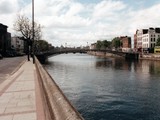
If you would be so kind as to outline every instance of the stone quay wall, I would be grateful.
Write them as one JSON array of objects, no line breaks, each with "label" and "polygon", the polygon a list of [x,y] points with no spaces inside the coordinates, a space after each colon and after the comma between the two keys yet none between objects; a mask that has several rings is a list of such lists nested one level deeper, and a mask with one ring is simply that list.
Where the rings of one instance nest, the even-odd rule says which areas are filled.
[{"label": "stone quay wall", "polygon": [[62,91],[55,82],[52,78],[39,62],[36,58],[35,66],[36,64],[36,71],[38,74],[38,79],[40,87],[42,99],[43,101],[43,106],[45,110],[45,116],[46,120],[83,120],[82,116],[79,113],[71,104]]},{"label": "stone quay wall", "polygon": [[88,51],[87,54],[94,55],[94,56],[107,57],[122,57],[111,53],[104,52],[100,52]]},{"label": "stone quay wall", "polygon": [[160,53],[153,54],[149,53],[147,54],[142,54],[140,55],[140,59],[154,60],[160,60]]}]

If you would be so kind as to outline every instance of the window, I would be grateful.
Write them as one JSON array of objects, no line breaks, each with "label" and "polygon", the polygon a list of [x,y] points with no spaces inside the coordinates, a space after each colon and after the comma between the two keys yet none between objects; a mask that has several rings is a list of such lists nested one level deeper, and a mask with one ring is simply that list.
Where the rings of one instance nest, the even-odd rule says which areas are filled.
[{"label": "window", "polygon": [[151,41],[152,43],[152,39],[151,37]]},{"label": "window", "polygon": [[151,48],[154,48],[156,44],[154,43],[152,43],[151,46]]},{"label": "window", "polygon": [[154,37],[154,41],[155,43],[155,39]]}]

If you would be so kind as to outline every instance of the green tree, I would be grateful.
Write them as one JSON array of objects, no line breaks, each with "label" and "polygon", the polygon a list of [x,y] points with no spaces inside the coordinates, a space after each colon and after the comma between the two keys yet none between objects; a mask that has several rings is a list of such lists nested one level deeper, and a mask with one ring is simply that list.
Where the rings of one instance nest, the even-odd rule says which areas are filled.
[{"label": "green tree", "polygon": [[157,39],[156,46],[160,46],[160,37]]},{"label": "green tree", "polygon": [[98,40],[96,44],[96,49],[101,49],[102,45],[103,45],[102,42],[103,41]]},{"label": "green tree", "polygon": [[110,47],[111,46],[111,42],[106,40],[103,40],[102,43],[103,48],[105,48],[105,49]]},{"label": "green tree", "polygon": [[112,47],[119,48],[121,46],[121,42],[119,37],[117,37],[113,39],[112,42]]},{"label": "green tree", "polygon": [[34,51],[39,52],[44,52],[49,50],[49,43],[47,41],[43,40],[36,40],[35,43],[35,48],[36,50]]}]

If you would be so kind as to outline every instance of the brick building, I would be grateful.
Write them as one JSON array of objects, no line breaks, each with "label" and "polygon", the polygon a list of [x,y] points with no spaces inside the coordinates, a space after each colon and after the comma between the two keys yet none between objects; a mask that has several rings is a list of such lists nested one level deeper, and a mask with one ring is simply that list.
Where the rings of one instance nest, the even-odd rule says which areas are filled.
[{"label": "brick building", "polygon": [[121,36],[120,39],[122,43],[122,48],[131,48],[131,37],[125,36]]},{"label": "brick building", "polygon": [[125,36],[121,36],[120,38],[119,36],[121,43],[121,47],[123,52],[129,52],[131,49],[131,37]]}]

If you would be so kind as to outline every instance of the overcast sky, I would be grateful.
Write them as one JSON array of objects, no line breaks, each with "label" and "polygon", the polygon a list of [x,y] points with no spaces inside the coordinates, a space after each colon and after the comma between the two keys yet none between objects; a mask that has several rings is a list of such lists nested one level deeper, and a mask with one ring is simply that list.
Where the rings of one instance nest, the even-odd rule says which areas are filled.
[{"label": "overcast sky", "polygon": [[[120,36],[125,36],[125,35],[133,37],[136,30],[137,29],[153,27],[160,27],[160,0],[35,0],[35,20],[43,26],[43,39],[44,39],[51,43],[55,46],[59,46],[61,45],[65,46],[65,42],[69,46],[84,46],[95,42],[103,39],[110,40],[115,37]],[[0,23],[4,24],[8,26],[8,31],[12,33],[12,37],[17,34],[13,31],[13,22],[15,21],[17,13],[24,14],[31,19],[31,5],[32,0],[0,0]]]}]

